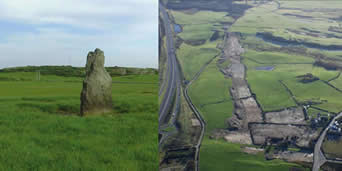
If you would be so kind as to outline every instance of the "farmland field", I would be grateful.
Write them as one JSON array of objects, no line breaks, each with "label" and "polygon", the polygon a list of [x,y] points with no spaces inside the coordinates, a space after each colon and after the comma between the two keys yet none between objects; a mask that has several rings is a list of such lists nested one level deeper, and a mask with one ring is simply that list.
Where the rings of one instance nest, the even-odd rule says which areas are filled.
[{"label": "farmland field", "polygon": [[207,138],[203,140],[203,146],[201,150],[201,155],[200,164],[201,170],[209,171],[210,170],[234,170],[241,171],[239,170],[254,171],[272,171],[276,170],[283,171],[288,171],[292,167],[302,168],[295,164],[287,163],[283,161],[279,160],[275,160],[269,161],[265,160],[262,153],[255,155],[251,155],[241,152],[241,145],[239,144],[228,143],[221,140],[211,140]]},{"label": "farmland field", "polygon": [[214,128],[225,128],[224,119],[231,116],[233,112],[233,104],[229,92],[229,87],[231,86],[231,82],[229,79],[225,79],[223,75],[220,75],[219,69],[216,65],[217,60],[213,60],[207,67],[200,76],[191,86],[189,90],[189,94],[192,99],[193,103],[197,106],[198,109],[202,111],[203,116],[207,123],[207,133],[211,132]]},{"label": "farmland field", "polygon": [[113,105],[113,113],[97,116],[79,117],[80,107],[80,94],[82,87],[82,77],[67,77],[52,75],[42,75],[38,82],[36,72],[0,72],[0,79],[0,146],[2,150],[0,156],[0,170],[103,170],[158,170],[158,139],[157,135],[158,123],[157,117],[158,105],[157,95],[158,87],[158,78],[157,74],[119,76],[113,77],[112,91]]}]

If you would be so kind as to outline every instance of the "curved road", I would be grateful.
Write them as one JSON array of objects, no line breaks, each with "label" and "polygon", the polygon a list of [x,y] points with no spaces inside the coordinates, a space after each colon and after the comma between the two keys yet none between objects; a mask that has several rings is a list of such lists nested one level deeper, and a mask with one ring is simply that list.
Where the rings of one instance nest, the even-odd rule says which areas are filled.
[{"label": "curved road", "polygon": [[330,126],[332,126],[337,119],[341,117],[342,117],[342,113],[340,113],[332,119],[332,120],[320,136],[318,140],[315,145],[314,152],[314,160],[312,168],[312,171],[319,171],[321,166],[326,162],[327,162],[327,160],[322,151],[321,148],[322,145],[325,137]]},{"label": "curved road", "polygon": [[195,162],[196,168],[195,166],[195,171],[198,171],[199,169],[199,155],[201,143],[203,139],[205,130],[205,122],[201,115],[198,111],[195,106],[192,102],[191,99],[188,94],[188,88],[192,83],[192,82],[198,78],[200,74],[203,70],[202,68],[198,74],[197,73],[194,79],[189,82],[183,92],[183,94],[190,107],[195,114],[197,119],[199,120],[201,128],[201,132],[200,136],[198,140],[198,142],[195,147],[196,149],[195,158]]}]

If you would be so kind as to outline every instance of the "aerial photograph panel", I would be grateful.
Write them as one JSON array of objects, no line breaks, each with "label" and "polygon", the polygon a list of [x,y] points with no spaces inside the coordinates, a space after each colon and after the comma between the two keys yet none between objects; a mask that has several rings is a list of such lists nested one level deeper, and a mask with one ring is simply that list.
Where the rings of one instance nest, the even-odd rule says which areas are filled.
[{"label": "aerial photograph panel", "polygon": [[194,170],[209,171],[214,170],[259,171],[337,171],[342,170],[342,80],[341,74],[342,66],[342,2],[335,0],[326,1],[318,0],[159,0],[159,79],[160,83],[159,96],[159,170]]}]

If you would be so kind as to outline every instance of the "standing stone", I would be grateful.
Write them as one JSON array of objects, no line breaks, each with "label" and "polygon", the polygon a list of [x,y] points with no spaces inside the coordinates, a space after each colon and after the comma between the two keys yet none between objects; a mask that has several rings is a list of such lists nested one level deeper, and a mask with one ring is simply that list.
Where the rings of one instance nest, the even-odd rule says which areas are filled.
[{"label": "standing stone", "polygon": [[89,52],[87,57],[86,70],[86,76],[83,82],[83,88],[81,94],[81,116],[89,115],[94,114],[100,114],[110,112],[112,109],[112,78],[107,72],[104,67],[104,62],[105,58],[104,56],[104,52],[97,48],[94,52]]}]

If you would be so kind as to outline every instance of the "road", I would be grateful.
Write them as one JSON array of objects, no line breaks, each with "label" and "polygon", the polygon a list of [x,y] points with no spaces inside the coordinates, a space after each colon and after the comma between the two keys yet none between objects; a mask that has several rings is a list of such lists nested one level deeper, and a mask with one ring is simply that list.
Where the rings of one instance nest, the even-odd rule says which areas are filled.
[{"label": "road", "polygon": [[[160,112],[159,123],[163,123],[167,117],[172,106],[173,106],[173,113],[178,114],[179,110],[180,102],[180,95],[182,83],[181,80],[181,72],[177,63],[174,46],[173,35],[171,29],[172,25],[170,21],[167,13],[164,7],[160,3],[159,8],[162,14],[166,36],[167,52],[167,74],[166,72],[167,78],[167,85],[166,94],[165,94],[160,107]],[[204,131],[205,123],[203,119],[196,108],[192,103],[190,98],[188,95],[187,90],[189,86],[194,80],[198,78],[199,72],[192,81],[190,81],[184,89],[183,94],[188,104],[192,110],[199,121],[201,126],[201,134],[197,144],[195,146],[196,150],[195,157],[195,166],[196,164],[195,170],[198,171],[198,163],[200,146],[204,135]],[[172,99],[173,95],[176,95],[175,101],[172,105]]]},{"label": "road", "polygon": [[160,4],[159,7],[160,10],[163,18],[166,37],[167,55],[167,70],[165,75],[166,77],[164,81],[166,81],[167,85],[165,92],[165,94],[161,103],[159,113],[159,124],[162,125],[166,123],[168,114],[170,114],[170,109],[172,108],[173,104],[173,99],[175,96],[180,83],[180,78],[175,54],[174,49],[174,42],[171,27],[172,26],[169,19],[168,15],[164,7]]},{"label": "road", "polygon": [[312,171],[319,171],[321,166],[326,162],[327,162],[327,160],[322,151],[321,148],[322,145],[325,137],[330,126],[332,126],[336,120],[337,119],[341,117],[342,117],[342,113],[340,113],[332,119],[332,120],[322,133],[319,138],[315,145],[314,152],[314,160],[313,164]]},{"label": "road", "polygon": [[188,94],[188,88],[192,83],[192,82],[198,78],[200,74],[204,69],[201,69],[199,73],[195,75],[197,75],[194,79],[189,82],[183,92],[183,94],[190,107],[195,114],[196,118],[199,120],[201,128],[201,133],[197,143],[195,147],[196,148],[195,159],[195,171],[198,171],[199,169],[199,155],[200,151],[201,143],[203,139],[205,130],[205,122],[201,115],[196,108],[192,102],[191,99]]}]

